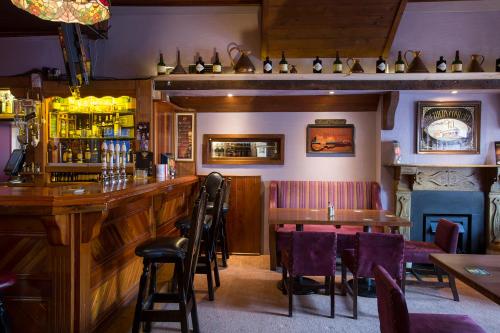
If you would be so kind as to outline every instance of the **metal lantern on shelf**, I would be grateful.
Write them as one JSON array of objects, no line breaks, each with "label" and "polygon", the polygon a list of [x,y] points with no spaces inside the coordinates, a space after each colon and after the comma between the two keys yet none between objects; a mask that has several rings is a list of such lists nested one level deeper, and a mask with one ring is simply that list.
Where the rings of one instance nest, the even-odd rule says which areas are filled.
[{"label": "metal lantern on shelf", "polygon": [[79,23],[85,25],[91,25],[109,19],[110,15],[110,2],[107,0],[11,0],[12,3],[19,8],[28,12],[33,15],[45,20],[68,23]]}]

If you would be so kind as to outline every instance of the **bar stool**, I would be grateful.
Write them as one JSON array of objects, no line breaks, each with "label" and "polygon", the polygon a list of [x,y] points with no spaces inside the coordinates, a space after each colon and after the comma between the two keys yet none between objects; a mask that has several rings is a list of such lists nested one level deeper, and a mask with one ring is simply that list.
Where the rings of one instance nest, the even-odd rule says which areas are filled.
[{"label": "bar stool", "polygon": [[[0,296],[0,333],[11,333],[9,321],[1,293]],[[2,272],[4,273],[0,273],[0,293],[4,290],[5,289],[15,284],[16,280],[15,274],[6,272]]]},{"label": "bar stool", "polygon": [[[189,230],[189,239],[182,237],[162,237],[146,241],[136,248],[136,255],[143,257],[144,268],[141,276],[133,324],[132,333],[138,333],[141,322],[145,322],[144,329],[147,333],[151,329],[150,322],[180,322],[182,333],[188,332],[188,317],[190,312],[194,332],[199,332],[198,318],[193,283],[194,273],[196,269],[201,243],[202,227],[206,213],[207,193],[203,187],[193,210],[192,226]],[[171,292],[162,293],[157,292],[156,279],[157,263],[174,263],[174,278],[175,286]],[[173,303],[178,304],[179,310],[154,310],[154,303]],[[146,295],[146,289],[149,280],[149,287]]]}]

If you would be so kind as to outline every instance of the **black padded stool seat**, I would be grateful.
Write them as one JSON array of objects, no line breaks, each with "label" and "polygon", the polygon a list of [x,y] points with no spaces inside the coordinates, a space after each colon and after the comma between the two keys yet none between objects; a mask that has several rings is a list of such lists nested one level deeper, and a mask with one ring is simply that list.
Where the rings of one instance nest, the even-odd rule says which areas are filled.
[{"label": "black padded stool seat", "polygon": [[144,242],[138,246],[135,250],[135,254],[138,256],[151,259],[158,258],[173,258],[184,259],[186,251],[187,251],[188,239],[183,237],[158,237],[158,238],[149,240]]}]

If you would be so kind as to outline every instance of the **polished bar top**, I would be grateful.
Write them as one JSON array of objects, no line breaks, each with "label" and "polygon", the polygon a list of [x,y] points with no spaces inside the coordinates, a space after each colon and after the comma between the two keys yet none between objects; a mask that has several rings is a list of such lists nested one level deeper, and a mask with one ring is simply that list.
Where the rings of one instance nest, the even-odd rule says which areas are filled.
[{"label": "polished bar top", "polygon": [[55,207],[110,204],[114,201],[121,200],[128,197],[145,194],[155,194],[169,189],[181,184],[187,184],[197,182],[198,176],[186,176],[174,179],[164,180],[162,181],[150,178],[146,179],[133,179],[123,183],[105,186],[99,183],[85,184],[73,184],[50,186],[36,187],[31,187],[21,186],[17,187],[7,186],[0,187],[0,210],[3,207],[21,207],[46,206]]},{"label": "polished bar top", "polygon": [[377,226],[382,227],[386,226],[397,227],[407,227],[411,226],[411,222],[403,218],[396,216],[389,211],[383,210],[349,209],[336,209],[334,217],[329,217],[326,209],[288,208],[270,208],[269,213],[269,224],[303,224],[326,225],[339,225],[362,226]]}]

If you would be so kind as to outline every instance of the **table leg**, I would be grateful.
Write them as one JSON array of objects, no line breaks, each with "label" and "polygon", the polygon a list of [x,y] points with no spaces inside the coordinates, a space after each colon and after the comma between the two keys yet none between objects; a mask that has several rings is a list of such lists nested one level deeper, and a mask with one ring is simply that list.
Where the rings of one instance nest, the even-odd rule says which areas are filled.
[{"label": "table leg", "polygon": [[[374,279],[370,278],[359,278],[358,281],[358,296],[369,298],[376,298],[376,287]],[[348,281],[349,286],[350,284],[351,290],[353,287],[353,279],[352,279]]]}]

